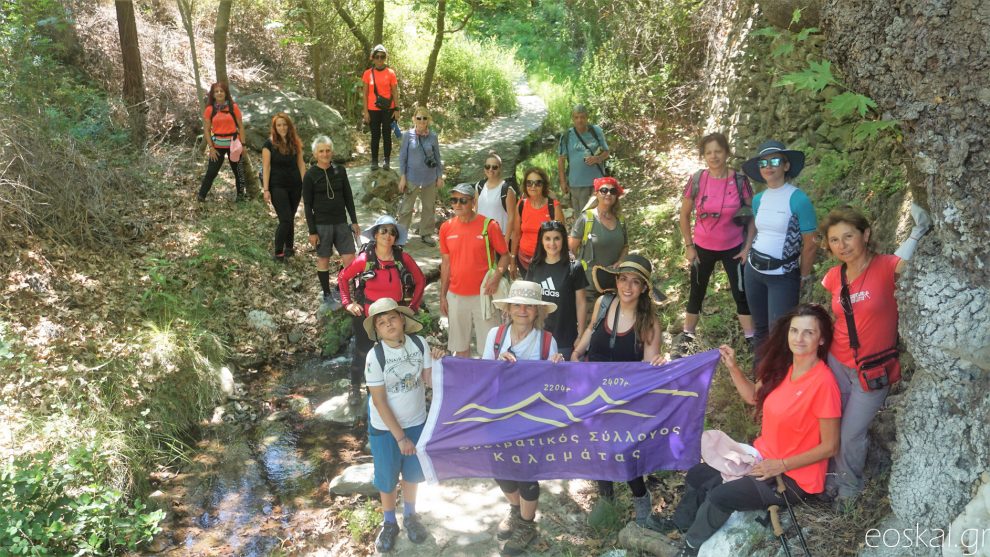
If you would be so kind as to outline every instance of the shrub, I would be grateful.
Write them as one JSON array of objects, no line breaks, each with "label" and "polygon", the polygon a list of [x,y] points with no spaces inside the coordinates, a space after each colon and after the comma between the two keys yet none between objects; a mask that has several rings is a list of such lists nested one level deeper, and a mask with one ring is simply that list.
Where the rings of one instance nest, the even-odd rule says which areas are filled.
[{"label": "shrub", "polygon": [[97,448],[87,447],[72,451],[65,462],[53,462],[52,454],[45,452],[22,456],[4,466],[0,472],[0,546],[17,555],[97,555],[116,554],[125,549],[132,551],[151,540],[160,530],[158,525],[165,513],[159,510],[148,512],[141,500],[129,504],[123,493],[104,482],[108,470],[100,461]]}]

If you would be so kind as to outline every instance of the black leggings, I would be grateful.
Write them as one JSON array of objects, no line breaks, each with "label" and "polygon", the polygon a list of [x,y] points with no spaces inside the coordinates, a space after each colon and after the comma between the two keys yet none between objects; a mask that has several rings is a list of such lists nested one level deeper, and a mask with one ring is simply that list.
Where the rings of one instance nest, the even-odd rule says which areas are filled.
[{"label": "black leggings", "polygon": [[708,288],[710,279],[717,262],[721,262],[730,283],[732,295],[736,305],[738,315],[750,315],[750,310],[746,298],[743,282],[742,263],[732,258],[742,250],[742,245],[728,250],[718,251],[708,250],[699,246],[694,245],[698,256],[698,263],[690,266],[690,292],[686,311],[690,314],[699,314]]},{"label": "black leggings", "polygon": [[388,161],[390,157],[392,146],[391,124],[392,120],[393,109],[385,110],[369,110],[369,118],[371,133],[371,161],[376,164],[379,159],[379,138],[382,138],[384,159]]},{"label": "black leggings", "polygon": [[198,196],[204,199],[209,192],[214,181],[220,170],[226,157],[234,174],[236,191],[240,195],[245,194],[245,182],[244,169],[243,165],[238,162],[229,161],[229,148],[216,148],[218,155],[216,160],[209,160],[207,170],[202,180]]},{"label": "black leggings", "polygon": [[274,254],[284,253],[287,249],[294,249],[294,220],[301,198],[301,187],[270,187],[271,202],[277,214],[278,220],[278,225],[275,232],[274,243]]},{"label": "black leggings", "polygon": [[540,492],[539,483],[536,481],[521,481],[494,479],[502,491],[507,494],[518,492],[521,498],[526,501],[534,501],[538,500]]},{"label": "black leggings", "polygon": [[[633,496],[636,497],[642,497],[647,494],[647,490],[644,479],[641,476],[627,482]],[[602,497],[610,499],[614,498],[614,486],[612,481],[604,480],[597,480],[598,493]]]}]

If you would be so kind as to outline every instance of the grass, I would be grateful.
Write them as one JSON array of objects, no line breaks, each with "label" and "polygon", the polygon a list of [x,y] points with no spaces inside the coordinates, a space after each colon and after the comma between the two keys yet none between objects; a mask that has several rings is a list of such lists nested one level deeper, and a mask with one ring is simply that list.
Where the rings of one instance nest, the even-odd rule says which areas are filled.
[{"label": "grass", "polygon": [[341,517],[346,523],[352,539],[356,542],[362,544],[368,542],[376,532],[384,519],[384,515],[378,508],[377,502],[369,499],[365,499],[362,505],[347,509],[341,512]]}]

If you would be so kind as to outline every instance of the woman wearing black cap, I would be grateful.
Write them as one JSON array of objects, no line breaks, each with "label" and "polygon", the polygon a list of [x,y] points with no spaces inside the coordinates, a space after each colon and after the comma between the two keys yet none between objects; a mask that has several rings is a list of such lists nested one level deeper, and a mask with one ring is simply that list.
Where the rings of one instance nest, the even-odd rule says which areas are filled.
[{"label": "woman wearing black cap", "polygon": [[[592,314],[593,318],[591,325],[585,329],[572,354],[571,361],[582,361],[587,354],[587,361],[610,362],[649,362],[653,365],[660,365],[665,360],[660,353],[660,326],[652,305],[652,265],[645,257],[633,254],[624,256],[615,267],[594,266],[593,279],[595,288],[604,294],[595,302]],[[639,526],[659,530],[659,521],[652,513],[652,499],[642,476],[627,482],[631,491],[636,520]],[[600,497],[610,501],[614,500],[613,481],[598,480],[598,489]]]},{"label": "woman wearing black cap", "polygon": [[744,271],[744,286],[755,329],[754,363],[760,359],[759,347],[768,335],[770,325],[798,304],[802,284],[809,283],[814,279],[813,266],[816,249],[815,234],[817,223],[814,207],[806,194],[791,183],[804,167],[805,155],[799,151],[786,149],[781,142],[770,140],[760,145],[757,155],[745,162],[741,168],[750,179],[766,184],[767,189],[753,197],[756,232]]},{"label": "woman wearing black cap", "polygon": [[383,45],[379,44],[373,47],[371,54],[372,67],[364,72],[362,80],[365,85],[365,101],[363,113],[363,121],[370,126],[371,140],[371,170],[378,169],[379,139],[380,137],[384,151],[384,161],[383,168],[390,169],[391,143],[390,127],[398,112],[399,90],[395,72],[387,66],[387,51]]}]

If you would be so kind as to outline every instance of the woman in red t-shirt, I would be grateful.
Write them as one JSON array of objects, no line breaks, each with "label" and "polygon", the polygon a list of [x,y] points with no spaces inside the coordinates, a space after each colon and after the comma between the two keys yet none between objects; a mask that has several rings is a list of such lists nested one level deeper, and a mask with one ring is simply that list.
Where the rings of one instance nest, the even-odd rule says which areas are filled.
[{"label": "woman in red t-shirt", "polygon": [[228,86],[225,82],[212,83],[208,96],[208,102],[203,114],[204,122],[204,136],[207,140],[209,161],[206,173],[202,180],[197,198],[201,203],[205,200],[220,169],[226,155],[235,178],[236,194],[236,201],[243,201],[245,194],[245,179],[243,165],[230,159],[231,142],[236,138],[243,144],[245,140],[245,136],[240,109],[231,97]]},{"label": "woman in red t-shirt", "polygon": [[840,396],[836,381],[825,362],[832,339],[831,319],[825,309],[817,304],[801,304],[778,320],[764,346],[765,351],[757,369],[757,382],[751,382],[737,365],[734,350],[726,344],[720,347],[723,362],[728,369],[733,382],[744,401],[755,406],[761,419],[761,434],[753,443],[761,458],[746,476],[726,482],[719,471],[704,463],[695,466],[687,473],[687,489],[672,518],[665,521],[666,527],[683,531],[684,544],[679,555],[696,555],[699,547],[725,523],[735,510],[762,510],[785,502],[776,489],[776,476],[783,478],[789,497],[802,499],[823,490],[829,458],[837,452],[839,443]]},{"label": "woman in red t-shirt", "polygon": [[[894,255],[878,254],[871,249],[871,229],[867,220],[859,211],[848,206],[833,209],[821,224],[820,231],[829,250],[841,263],[826,272],[821,284],[832,294],[832,312],[835,316],[834,341],[827,359],[841,391],[843,413],[840,436],[840,449],[834,460],[836,474],[827,487],[827,494],[834,498],[834,507],[841,512],[849,511],[864,486],[864,469],[868,444],[868,428],[877,412],[882,407],[891,385],[900,379],[900,367],[896,352],[898,312],[894,282],[912,255],[918,241],[931,226],[927,212],[913,204],[911,211],[916,224],[909,237]],[[847,305],[852,314],[859,348],[852,349],[850,331],[845,310]],[[870,368],[871,382],[858,370],[866,360],[883,361],[882,365]],[[846,302],[842,293],[843,269],[848,290]]]},{"label": "woman in red t-shirt", "polygon": [[537,249],[537,240],[542,223],[553,220],[563,223],[564,219],[560,204],[549,197],[549,177],[543,169],[532,167],[525,170],[524,179],[523,198],[519,201],[517,212],[520,217],[513,220],[514,230],[512,236],[519,239],[517,249],[517,259],[520,275],[525,276]]}]

